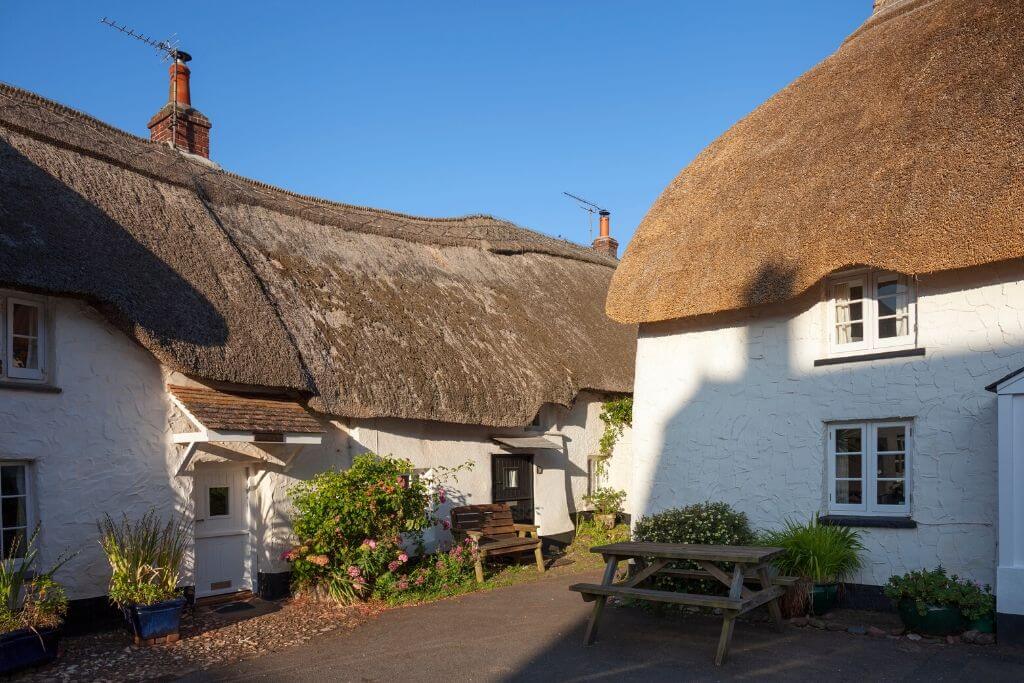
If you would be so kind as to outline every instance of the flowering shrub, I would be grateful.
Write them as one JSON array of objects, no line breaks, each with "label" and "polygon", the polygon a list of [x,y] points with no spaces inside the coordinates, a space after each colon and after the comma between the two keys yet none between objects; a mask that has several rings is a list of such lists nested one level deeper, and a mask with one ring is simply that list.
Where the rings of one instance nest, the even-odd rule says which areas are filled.
[{"label": "flowering shrub", "polygon": [[901,576],[891,576],[884,589],[885,595],[896,603],[906,600],[913,601],[919,614],[923,616],[927,613],[929,605],[959,607],[963,615],[969,622],[991,616],[995,608],[995,597],[991,592],[990,586],[966,579],[961,578],[957,575],[948,576],[945,569],[941,566],[933,570],[923,570],[913,571]]},{"label": "flowering shrub", "polygon": [[473,580],[473,567],[479,552],[474,541],[468,539],[447,550],[424,556],[416,566],[411,568],[403,563],[399,563],[382,576],[378,577],[374,592],[375,596],[390,602],[400,602],[434,596],[449,595],[457,592]]},{"label": "flowering shrub", "polygon": [[336,600],[348,602],[368,596],[378,576],[408,561],[408,556],[402,548],[403,540],[414,545],[421,541],[423,531],[435,522],[428,516],[433,499],[423,482],[409,479],[413,464],[406,460],[372,454],[356,457],[350,469],[321,473],[293,487],[290,492],[294,508],[293,529],[300,542],[282,556],[291,563],[294,582],[298,588],[324,591]]},{"label": "flowering shrub", "polygon": [[[422,551],[423,531],[437,524],[445,527],[446,521],[435,518],[432,511],[448,499],[443,485],[432,492],[422,479],[411,477],[413,466],[408,460],[368,453],[357,457],[348,470],[324,472],[294,486],[289,492],[294,506],[293,525],[299,543],[281,556],[291,563],[293,580],[297,588],[323,592],[342,603],[369,597],[382,576],[399,572],[409,561],[407,546]],[[460,468],[442,470],[448,476]]]}]

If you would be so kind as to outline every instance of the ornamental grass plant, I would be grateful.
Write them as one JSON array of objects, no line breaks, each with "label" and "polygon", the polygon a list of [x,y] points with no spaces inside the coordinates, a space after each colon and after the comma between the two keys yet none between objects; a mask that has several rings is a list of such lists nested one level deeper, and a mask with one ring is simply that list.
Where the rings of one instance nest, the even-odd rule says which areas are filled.
[{"label": "ornamental grass plant", "polygon": [[813,516],[806,524],[787,520],[783,529],[764,533],[760,539],[761,545],[785,548],[786,552],[772,563],[783,576],[794,576],[818,584],[830,584],[845,580],[864,565],[861,555],[864,549],[858,531],[847,527],[823,525]]},{"label": "ornamental grass plant", "polygon": [[109,591],[110,600],[119,607],[146,606],[175,598],[185,553],[191,534],[191,526],[183,519],[171,519],[165,523],[153,508],[134,522],[125,515],[117,522],[108,514],[99,522],[100,542],[112,570]]},{"label": "ornamental grass plant", "polygon": [[25,629],[36,630],[60,626],[67,609],[67,598],[62,586],[54,579],[55,573],[75,555],[71,554],[62,554],[49,569],[43,572],[37,571],[39,552],[36,542],[39,530],[38,525],[27,539],[22,536],[15,537],[0,565],[0,634]]}]

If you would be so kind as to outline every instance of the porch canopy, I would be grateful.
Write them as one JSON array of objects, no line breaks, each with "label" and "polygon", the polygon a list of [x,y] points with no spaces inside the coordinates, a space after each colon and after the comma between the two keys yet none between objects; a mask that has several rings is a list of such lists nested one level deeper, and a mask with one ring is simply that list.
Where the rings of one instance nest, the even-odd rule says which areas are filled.
[{"label": "porch canopy", "polygon": [[174,443],[185,445],[175,474],[183,475],[198,451],[231,460],[244,460],[253,461],[269,469],[286,469],[305,445],[318,445],[322,443],[324,429],[318,420],[297,402],[277,397],[233,394],[204,387],[190,387],[170,385],[168,389],[172,402],[192,424],[194,431],[178,431],[173,434]]},{"label": "porch canopy", "polygon": [[562,450],[562,445],[544,437],[539,435],[523,435],[519,436],[492,436],[491,439],[502,446],[515,449],[546,450]]}]

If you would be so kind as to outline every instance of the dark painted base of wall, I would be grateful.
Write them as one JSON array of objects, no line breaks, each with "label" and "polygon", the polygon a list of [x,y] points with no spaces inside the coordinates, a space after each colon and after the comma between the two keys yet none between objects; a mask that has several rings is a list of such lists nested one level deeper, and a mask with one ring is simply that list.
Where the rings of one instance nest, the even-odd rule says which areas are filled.
[{"label": "dark painted base of wall", "polygon": [[[127,627],[123,615],[119,608],[112,604],[106,595],[92,598],[70,600],[68,604],[68,611],[62,627],[62,634],[71,636],[113,630]],[[194,587],[188,586],[180,588],[180,592],[187,601],[186,609],[190,609],[194,604]]]},{"label": "dark painted base of wall", "polygon": [[268,600],[277,600],[290,596],[290,588],[291,572],[270,573],[258,572],[257,577],[257,589],[256,594],[261,598]]},{"label": "dark painted base of wall", "polygon": [[996,629],[999,646],[1009,646],[1020,647],[1024,646],[1024,615],[1001,613],[996,613]]},{"label": "dark painted base of wall", "polygon": [[840,600],[839,607],[845,608],[878,611],[886,611],[891,612],[896,610],[891,601],[884,595],[882,586],[846,583]]}]

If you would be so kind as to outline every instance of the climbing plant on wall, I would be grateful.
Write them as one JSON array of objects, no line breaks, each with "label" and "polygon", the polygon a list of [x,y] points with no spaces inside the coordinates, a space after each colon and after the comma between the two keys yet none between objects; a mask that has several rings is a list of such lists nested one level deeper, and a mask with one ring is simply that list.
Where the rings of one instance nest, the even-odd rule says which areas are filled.
[{"label": "climbing plant on wall", "polygon": [[626,427],[632,425],[633,398],[628,396],[608,400],[602,404],[602,410],[599,416],[606,427],[599,441],[599,457],[596,464],[598,477],[603,476],[605,472],[607,459],[612,455],[615,445]]}]

